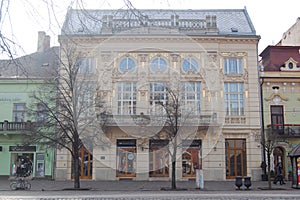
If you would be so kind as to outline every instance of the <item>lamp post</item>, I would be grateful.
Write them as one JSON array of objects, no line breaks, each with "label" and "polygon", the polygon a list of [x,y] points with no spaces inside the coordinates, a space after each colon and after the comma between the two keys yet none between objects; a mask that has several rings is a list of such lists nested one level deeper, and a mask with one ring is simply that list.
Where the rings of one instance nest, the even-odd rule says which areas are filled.
[{"label": "lamp post", "polygon": [[262,180],[265,181],[267,180],[266,165],[265,145],[265,132],[264,117],[264,113],[263,96],[263,91],[264,77],[262,76],[264,71],[264,67],[262,65],[261,67],[258,74],[259,74],[260,88],[260,104],[261,122],[261,135],[262,153],[262,163],[261,165],[263,172],[262,176]]}]

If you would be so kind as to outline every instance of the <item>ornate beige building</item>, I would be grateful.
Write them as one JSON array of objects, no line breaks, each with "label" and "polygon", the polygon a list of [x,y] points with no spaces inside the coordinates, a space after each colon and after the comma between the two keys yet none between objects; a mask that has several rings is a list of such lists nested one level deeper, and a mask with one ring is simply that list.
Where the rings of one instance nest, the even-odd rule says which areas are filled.
[{"label": "ornate beige building", "polygon": [[[94,78],[95,89],[93,93],[94,102],[103,106],[87,117],[95,117],[95,126],[85,133],[94,138],[85,144],[82,150],[81,178],[97,180],[118,180],[123,178],[137,180],[169,180],[171,176],[171,158],[169,152],[173,147],[166,131],[166,113],[163,109],[171,99],[170,91],[174,92],[179,99],[180,109],[176,176],[178,180],[187,180],[196,177],[196,170],[203,169],[204,180],[221,180],[232,179],[236,176],[251,176],[254,181],[261,177],[260,114],[257,50],[259,38],[245,9],[239,10],[76,10],[69,10],[59,39],[62,49],[67,47],[71,40],[81,54],[78,59],[82,61],[79,67]],[[71,179],[71,156],[64,150],[57,150],[56,179]]]}]

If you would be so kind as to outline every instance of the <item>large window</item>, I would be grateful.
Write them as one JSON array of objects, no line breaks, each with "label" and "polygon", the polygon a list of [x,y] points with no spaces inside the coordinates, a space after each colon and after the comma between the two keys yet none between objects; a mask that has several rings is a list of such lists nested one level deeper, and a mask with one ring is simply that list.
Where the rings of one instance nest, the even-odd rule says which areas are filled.
[{"label": "large window", "polygon": [[169,175],[169,162],[168,145],[169,141],[167,140],[150,140],[149,143],[149,170],[150,168],[149,176],[152,177],[168,177]]},{"label": "large window", "polygon": [[189,57],[185,59],[182,64],[182,68],[185,73],[188,73],[190,71],[194,72],[198,71],[199,67],[198,66],[198,61],[197,63],[196,59]]},{"label": "large window", "polygon": [[93,83],[87,82],[81,82],[78,89],[79,90],[78,101],[78,108],[79,113],[84,115],[85,116],[90,116],[94,114],[94,97],[95,87]]},{"label": "large window", "polygon": [[136,173],[136,140],[134,139],[123,139],[121,140],[117,140],[117,177],[135,177]]},{"label": "large window", "polygon": [[182,157],[182,176],[185,177],[196,177],[196,170],[198,169],[202,169],[202,165],[200,157],[201,151],[201,140],[183,140],[182,145],[183,150]]},{"label": "large window", "polygon": [[40,123],[46,122],[47,118],[47,109],[45,105],[43,104],[38,104],[37,107],[37,112],[36,121]]},{"label": "large window", "polygon": [[272,129],[273,133],[283,134],[284,132],[284,119],[283,106],[279,105],[273,105],[270,107],[271,113],[271,119]]},{"label": "large window", "polygon": [[13,106],[13,121],[16,122],[24,122],[25,120],[25,114],[26,104],[24,103],[14,103]]},{"label": "large window", "polygon": [[241,58],[224,58],[224,74],[233,74],[231,75],[238,74],[243,74],[243,62]]},{"label": "large window", "polygon": [[92,58],[79,58],[77,61],[77,67],[79,67],[78,72],[80,74],[93,74],[95,69],[94,68],[94,59]]},{"label": "large window", "polygon": [[119,82],[117,86],[118,88],[118,114],[126,115],[129,114],[136,114],[136,83],[132,82]]},{"label": "large window", "polygon": [[157,57],[153,59],[151,63],[151,70],[154,72],[164,72],[166,71],[168,67],[167,62],[164,58],[161,57]]},{"label": "large window", "polygon": [[126,57],[122,59],[119,66],[119,70],[123,73],[129,71],[134,71],[136,67],[136,65],[133,59],[129,57]]},{"label": "large window", "polygon": [[224,83],[225,97],[225,105],[226,115],[229,116],[240,116],[244,115],[244,94],[243,83]]},{"label": "large window", "polygon": [[150,113],[152,113],[152,114],[156,113],[156,114],[164,112],[164,110],[162,106],[162,104],[165,105],[168,99],[167,83],[161,82],[153,82],[151,83],[150,84]]},{"label": "large window", "polygon": [[194,114],[200,114],[200,82],[182,82],[181,86],[182,98],[182,104],[181,108],[183,109],[183,112],[186,112]]}]

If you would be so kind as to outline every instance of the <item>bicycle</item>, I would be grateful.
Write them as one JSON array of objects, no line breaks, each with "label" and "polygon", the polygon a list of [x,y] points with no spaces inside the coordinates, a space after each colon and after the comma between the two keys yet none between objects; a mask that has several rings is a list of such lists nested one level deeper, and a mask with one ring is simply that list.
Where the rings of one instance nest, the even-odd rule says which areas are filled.
[{"label": "bicycle", "polygon": [[29,190],[31,189],[31,185],[28,181],[23,178],[25,177],[18,177],[17,176],[16,181],[11,182],[10,185],[11,190],[19,190],[17,189],[24,190]]}]

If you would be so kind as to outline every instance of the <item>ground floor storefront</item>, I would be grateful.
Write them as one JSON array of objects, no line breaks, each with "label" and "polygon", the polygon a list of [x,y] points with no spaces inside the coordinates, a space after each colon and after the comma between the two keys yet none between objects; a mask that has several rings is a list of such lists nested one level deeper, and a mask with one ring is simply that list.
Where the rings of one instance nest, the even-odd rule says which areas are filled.
[{"label": "ground floor storefront", "polygon": [[16,176],[18,168],[24,171],[31,171],[31,175],[29,176],[43,178],[47,177],[49,178],[53,178],[54,153],[54,150],[47,150],[43,149],[39,146],[26,146],[16,145],[16,143],[10,143],[2,144],[0,142],[0,161],[1,159],[0,166],[0,176]]},{"label": "ground floor storefront", "polygon": [[[172,171],[171,166],[171,157],[170,153],[174,149],[173,143],[164,137],[158,138],[139,138],[131,137],[119,132],[109,134],[107,142],[100,145],[94,145],[93,148],[82,146],[80,150],[81,169],[80,172],[81,179],[104,180],[119,180],[123,179],[138,180],[170,180]],[[238,176],[251,176],[253,180],[260,180],[262,172],[260,167],[261,161],[261,152],[259,136],[259,130],[254,131],[247,130],[242,133],[228,132],[210,137],[200,133],[193,138],[188,138],[182,139],[178,142],[176,158],[176,176],[177,180],[186,180],[195,179],[197,170],[202,170],[204,180],[231,180]],[[56,180],[65,179],[72,179],[72,160],[69,152],[65,149],[57,150]]]}]

